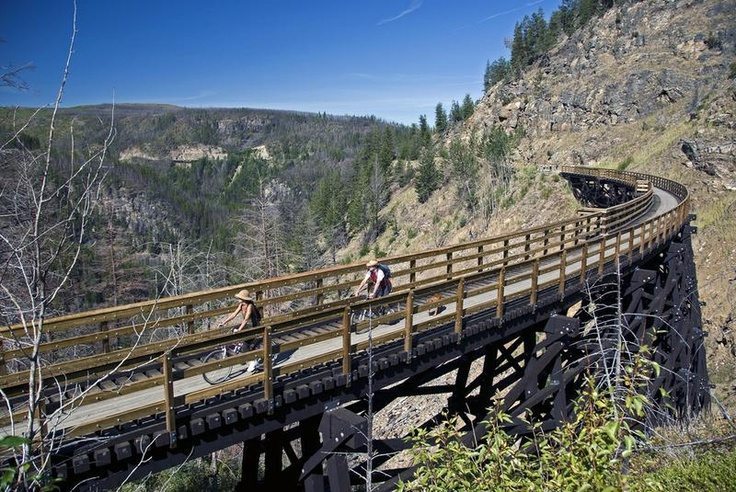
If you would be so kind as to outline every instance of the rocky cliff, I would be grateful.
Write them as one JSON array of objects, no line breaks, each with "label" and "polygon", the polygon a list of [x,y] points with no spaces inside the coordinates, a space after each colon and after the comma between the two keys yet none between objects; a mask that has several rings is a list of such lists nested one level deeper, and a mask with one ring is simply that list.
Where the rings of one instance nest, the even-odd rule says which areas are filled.
[{"label": "rocky cliff", "polygon": [[717,394],[736,407],[736,188],[736,0],[649,0],[625,2],[567,37],[563,37],[551,51],[517,79],[496,84],[480,99],[472,116],[462,126],[454,128],[438,142],[446,147],[453,138],[467,141],[500,125],[508,132],[522,129],[525,135],[510,158],[515,169],[513,205],[497,210],[491,220],[480,220],[464,212],[452,183],[435,193],[425,207],[418,205],[412,189],[400,190],[383,212],[411,232],[388,230],[378,242],[380,251],[392,252],[459,241],[539,223],[572,212],[575,205],[561,184],[542,171],[567,164],[604,166],[651,172],[684,182],[692,192],[699,231],[694,241],[705,324],[712,379],[718,385]]}]

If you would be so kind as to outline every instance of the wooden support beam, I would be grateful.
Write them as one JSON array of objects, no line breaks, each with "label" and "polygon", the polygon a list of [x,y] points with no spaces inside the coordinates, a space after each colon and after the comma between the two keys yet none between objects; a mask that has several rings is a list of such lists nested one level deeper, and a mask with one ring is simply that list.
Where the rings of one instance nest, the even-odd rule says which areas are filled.
[{"label": "wooden support beam", "polygon": [[264,398],[269,401],[272,401],[273,397],[273,368],[271,356],[271,336],[272,326],[265,326],[263,332],[263,356],[264,378],[263,384],[264,390]]},{"label": "wooden support beam", "polygon": [[501,268],[498,275],[497,294],[497,301],[496,318],[502,318],[504,314],[504,305],[505,297],[504,293],[505,283],[505,268]]},{"label": "wooden support beam", "polygon": [[107,335],[108,329],[109,329],[108,325],[108,321],[102,321],[99,326],[99,331],[104,334],[102,341],[102,349],[103,353],[110,353],[110,342],[109,335]]},{"label": "wooden support beam", "polygon": [[567,251],[563,250],[560,256],[559,284],[559,291],[558,291],[560,295],[564,295],[565,289],[566,276],[567,256]]},{"label": "wooden support beam", "polygon": [[464,294],[464,285],[465,279],[461,277],[459,280],[456,293],[455,325],[454,329],[455,333],[460,334],[462,333],[463,326]]},{"label": "wooden support beam", "polygon": [[342,346],[343,350],[342,355],[342,372],[347,375],[351,373],[351,308],[347,306],[343,309],[342,324]]},{"label": "wooden support beam", "polygon": [[[404,351],[410,354],[413,346],[413,322],[414,300],[414,294],[413,290],[409,290],[406,301],[404,335]],[[411,359],[407,356],[407,362]]]},{"label": "wooden support beam", "polygon": [[580,282],[582,286],[585,283],[587,267],[588,251],[588,246],[587,242],[582,245],[581,252],[581,261],[580,278]]},{"label": "wooden support beam", "polygon": [[166,430],[169,435],[169,444],[170,448],[176,448],[176,423],[174,407],[174,380],[172,372],[172,366],[171,351],[166,351],[162,357],[162,366],[164,379],[163,384],[165,408]]},{"label": "wooden support beam", "polygon": [[533,263],[533,268],[531,276],[530,302],[530,305],[534,306],[537,304],[538,290],[539,270],[540,262],[538,258]]},{"label": "wooden support beam", "polygon": [[[187,333],[190,334],[194,333],[194,321],[192,320],[188,320],[187,323]],[[194,308],[192,304],[187,304],[185,309],[186,311],[186,315],[192,315],[194,311]]]}]

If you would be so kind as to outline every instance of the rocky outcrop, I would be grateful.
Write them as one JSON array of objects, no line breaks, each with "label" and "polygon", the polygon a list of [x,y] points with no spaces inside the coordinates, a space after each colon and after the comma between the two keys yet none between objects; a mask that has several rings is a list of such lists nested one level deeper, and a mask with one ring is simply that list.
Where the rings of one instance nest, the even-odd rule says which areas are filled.
[{"label": "rocky outcrop", "polygon": [[498,124],[509,130],[522,126],[532,137],[545,136],[558,132],[581,131],[643,120],[673,104],[687,102],[695,112],[704,94],[713,89],[713,80],[725,73],[734,36],[734,28],[717,30],[728,25],[725,20],[728,5],[736,8],[733,1],[712,2],[659,0],[648,2],[630,2],[620,9],[612,9],[604,16],[568,38],[519,80],[493,87],[482,99],[469,123],[470,128],[483,128]]},{"label": "rocky outcrop", "polygon": [[173,149],[170,153],[171,160],[177,163],[190,163],[205,158],[213,160],[221,160],[227,158],[227,153],[222,147],[216,146],[210,146],[199,144],[194,145],[183,145]]}]

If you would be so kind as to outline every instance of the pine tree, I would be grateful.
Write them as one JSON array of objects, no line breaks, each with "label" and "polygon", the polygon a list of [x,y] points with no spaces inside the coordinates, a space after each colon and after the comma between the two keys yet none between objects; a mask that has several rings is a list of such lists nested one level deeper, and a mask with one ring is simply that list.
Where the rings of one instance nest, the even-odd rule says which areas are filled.
[{"label": "pine tree", "polygon": [[422,145],[427,146],[431,141],[431,136],[429,128],[427,121],[426,115],[419,115],[419,134]]},{"label": "pine tree", "polygon": [[442,173],[437,168],[434,161],[434,149],[428,148],[422,152],[415,182],[415,189],[419,203],[425,203],[434,191],[439,188],[443,179]]},{"label": "pine tree", "polygon": [[462,119],[465,120],[469,118],[473,114],[474,110],[474,103],[470,95],[466,94],[463,100],[461,109]]},{"label": "pine tree", "polygon": [[452,102],[450,114],[450,119],[454,124],[463,120],[462,113],[460,106],[458,102],[453,100]]},{"label": "pine tree", "polygon": [[484,86],[486,92],[495,84],[505,79],[510,78],[511,74],[511,63],[505,57],[501,57],[491,63],[488,63],[486,67],[486,71],[484,75]]},{"label": "pine tree", "polygon": [[448,123],[448,119],[446,111],[445,111],[441,102],[439,102],[435,109],[435,129],[437,133],[443,133],[447,128]]}]

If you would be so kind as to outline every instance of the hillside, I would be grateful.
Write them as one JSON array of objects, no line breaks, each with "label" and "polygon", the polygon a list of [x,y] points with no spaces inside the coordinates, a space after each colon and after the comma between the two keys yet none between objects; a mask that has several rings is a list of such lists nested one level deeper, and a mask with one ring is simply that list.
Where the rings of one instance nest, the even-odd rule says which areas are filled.
[{"label": "hillside", "polygon": [[[320,264],[326,245],[305,250],[302,244],[317,243],[321,231],[311,213],[311,202],[321,180],[336,177],[348,190],[360,166],[371,159],[384,139],[389,139],[390,155],[416,152],[411,129],[369,118],[250,109],[189,109],[166,105],[78,106],[62,110],[56,123],[52,180],[59,180],[79,160],[97,152],[113,124],[114,138],[105,157],[105,178],[73,287],[56,309],[64,311],[128,302],[159,295],[167,295],[303,269]],[[3,186],[9,186],[20,177],[19,155],[38,156],[44,151],[51,111],[42,110],[32,117],[33,110],[0,108],[0,139],[12,142],[2,151]],[[18,128],[22,128],[17,142],[10,139]],[[306,233],[313,240],[301,241]],[[172,283],[174,270],[179,281]]]},{"label": "hillside", "polygon": [[[694,241],[705,327],[710,336],[706,339],[712,380],[717,386],[716,394],[732,407],[736,406],[736,163],[736,21],[734,0],[682,1],[659,0],[642,2],[622,2],[569,36],[562,35],[549,52],[514,79],[502,81],[490,87],[477,104],[471,118],[434,138],[439,149],[437,162],[447,179],[423,206],[411,186],[398,189],[381,213],[399,227],[384,233],[377,242],[380,253],[393,253],[454,243],[470,238],[542,223],[574,212],[575,204],[562,183],[547,171],[566,164],[616,167],[659,174],[685,183],[693,194],[698,232]],[[505,162],[512,168],[511,182],[497,208],[486,218],[458,199],[463,184],[453,173],[451,146],[458,140],[469,144],[499,128],[521,135]],[[493,175],[494,160],[479,158],[481,178]],[[355,243],[342,253],[352,258],[359,254],[360,245]]]}]

